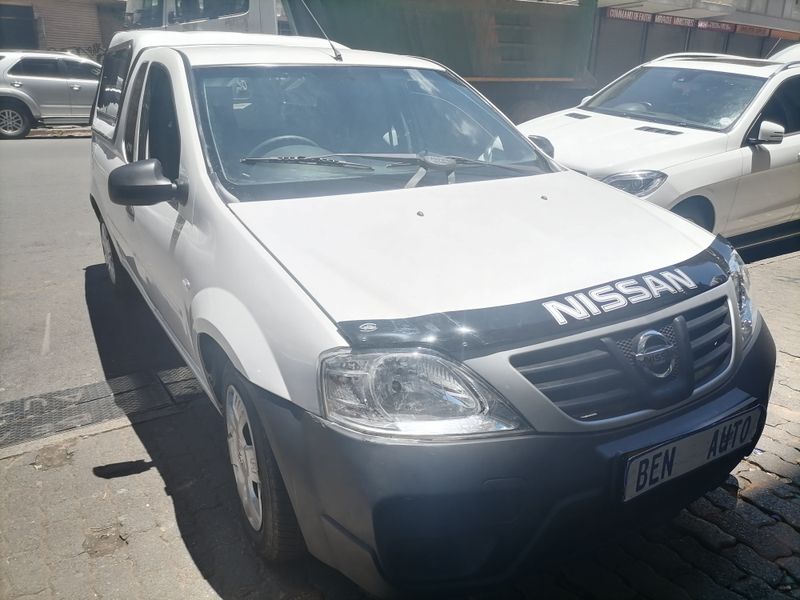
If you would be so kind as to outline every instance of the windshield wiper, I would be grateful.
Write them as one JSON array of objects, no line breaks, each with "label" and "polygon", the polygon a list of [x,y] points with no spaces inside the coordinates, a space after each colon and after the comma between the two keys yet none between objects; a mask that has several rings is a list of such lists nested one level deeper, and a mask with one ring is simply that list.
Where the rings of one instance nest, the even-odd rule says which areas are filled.
[{"label": "windshield wiper", "polygon": [[420,167],[406,184],[404,188],[414,188],[430,170],[447,172],[448,184],[455,183],[455,171],[459,165],[485,166],[499,168],[521,173],[532,173],[531,168],[520,165],[512,165],[500,163],[495,163],[458,156],[448,156],[428,153],[410,154],[396,153],[398,154],[338,153],[327,156],[336,156],[373,159],[375,160],[390,161],[385,167],[389,168],[412,165]]},{"label": "windshield wiper", "polygon": [[374,171],[374,168],[360,163],[344,161],[330,156],[318,156],[314,157],[298,156],[251,157],[241,157],[240,162],[246,164],[294,164],[311,165],[346,168]]}]

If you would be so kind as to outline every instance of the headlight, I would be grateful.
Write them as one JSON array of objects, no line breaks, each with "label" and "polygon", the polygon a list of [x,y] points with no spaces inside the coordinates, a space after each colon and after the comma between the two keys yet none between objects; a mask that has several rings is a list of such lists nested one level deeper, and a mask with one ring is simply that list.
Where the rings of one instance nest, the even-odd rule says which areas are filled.
[{"label": "headlight", "polygon": [[653,192],[666,181],[667,175],[658,171],[633,171],[629,172],[619,173],[607,177],[602,180],[605,183],[626,192],[639,197],[643,197]]},{"label": "headlight", "polygon": [[327,418],[348,428],[380,435],[429,438],[443,436],[459,436],[507,432],[525,428],[522,419],[486,384],[464,367],[430,351],[417,349],[386,351],[388,352],[359,353],[338,351],[322,356],[320,368],[320,391]]},{"label": "headlight", "polygon": [[754,323],[757,313],[755,306],[749,294],[750,286],[750,280],[746,266],[739,254],[734,249],[728,261],[728,266],[731,278],[734,284],[743,339],[745,346],[753,335]]}]

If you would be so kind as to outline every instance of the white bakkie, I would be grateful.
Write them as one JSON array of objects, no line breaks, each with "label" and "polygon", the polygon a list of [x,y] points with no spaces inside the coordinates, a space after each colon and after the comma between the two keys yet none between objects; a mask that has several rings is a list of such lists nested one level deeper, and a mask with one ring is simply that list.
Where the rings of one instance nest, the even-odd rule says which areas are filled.
[{"label": "white bakkie", "polygon": [[[549,554],[587,523],[610,525],[626,515],[674,510],[718,483],[753,445],[762,430],[775,362],[775,346],[750,297],[746,268],[732,246],[682,218],[555,164],[465,82],[442,66],[422,59],[358,51],[316,39],[200,33],[135,32],[116,35],[106,55],[93,121],[91,203],[97,215],[110,281],[121,294],[138,289],[226,422],[229,455],[247,533],[267,559],[285,559],[307,550],[379,596],[465,586],[508,577],[526,555]],[[710,452],[713,436],[747,420],[747,434]]]},{"label": "white bakkie", "polygon": [[553,153],[559,163],[680,214],[711,231],[732,237],[761,231],[762,237],[786,232],[786,228],[768,230],[800,219],[800,44],[766,60],[714,54],[689,53],[664,56],[631,70],[574,108],[539,117],[519,125],[520,130]]}]

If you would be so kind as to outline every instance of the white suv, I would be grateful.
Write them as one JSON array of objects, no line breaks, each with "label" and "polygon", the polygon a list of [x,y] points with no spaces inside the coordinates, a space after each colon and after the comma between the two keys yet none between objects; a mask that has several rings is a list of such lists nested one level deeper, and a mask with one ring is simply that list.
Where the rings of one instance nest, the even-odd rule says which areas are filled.
[{"label": "white suv", "polygon": [[530,553],[553,555],[557,546],[588,525],[615,525],[619,518],[674,510],[717,484],[754,445],[763,427],[775,363],[775,347],[748,294],[746,270],[732,247],[676,215],[555,165],[465,82],[442,66],[422,59],[356,51],[315,39],[199,33],[138,32],[117,34],[106,56],[93,126],[91,201],[98,217],[110,280],[122,292],[135,285],[226,421],[229,453],[246,531],[266,557],[280,560],[306,549],[376,594],[468,585],[506,577]]},{"label": "white suv", "polygon": [[795,221],[800,217],[800,60],[791,61],[788,50],[784,59],[760,60],[726,55],[704,54],[681,54],[665,56],[633,69],[577,106],[520,124],[519,129],[543,146],[551,148],[559,163],[676,212],[711,231],[734,237]]}]

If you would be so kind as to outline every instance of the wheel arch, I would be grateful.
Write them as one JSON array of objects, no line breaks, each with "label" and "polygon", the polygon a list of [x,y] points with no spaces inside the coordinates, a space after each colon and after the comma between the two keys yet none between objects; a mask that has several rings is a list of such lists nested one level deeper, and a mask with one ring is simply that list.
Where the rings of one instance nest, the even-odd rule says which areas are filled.
[{"label": "wheel arch", "polygon": [[22,106],[27,109],[27,110],[34,121],[41,119],[41,112],[35,102],[30,97],[23,93],[6,89],[4,89],[0,94],[0,102],[9,101]]},{"label": "wheel arch", "polygon": [[198,355],[209,385],[214,391],[218,401],[220,400],[219,390],[215,387],[219,380],[218,370],[222,368],[221,362],[227,360],[251,383],[279,397],[289,399],[289,393],[273,351],[254,317],[240,301],[228,291],[218,288],[203,289],[196,295],[191,304],[192,323]]},{"label": "wheel arch", "polygon": [[718,222],[718,218],[717,211],[712,200],[703,194],[692,194],[679,200],[669,210],[681,216],[685,216],[686,212],[695,211],[704,219],[704,224],[709,231],[713,231]]}]

